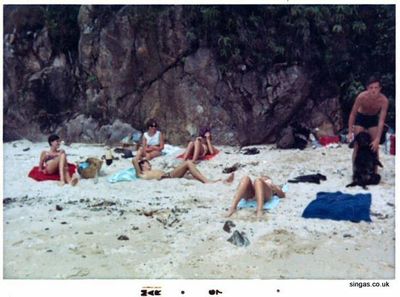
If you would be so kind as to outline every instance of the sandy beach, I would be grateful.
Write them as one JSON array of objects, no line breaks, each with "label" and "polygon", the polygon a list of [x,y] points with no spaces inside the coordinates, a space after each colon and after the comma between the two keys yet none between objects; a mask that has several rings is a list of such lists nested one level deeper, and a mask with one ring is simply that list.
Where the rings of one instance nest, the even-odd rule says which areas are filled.
[{"label": "sandy beach", "polygon": [[[214,179],[227,177],[222,170],[238,162],[242,165],[235,173],[235,180],[230,186],[220,183],[204,184],[192,179],[167,179],[159,181],[140,180],[110,184],[106,178],[119,170],[131,167],[130,159],[120,158],[107,167],[104,163],[97,183],[92,179],[80,180],[76,187],[67,186],[61,187],[52,181],[37,182],[27,176],[31,168],[37,165],[40,152],[48,147],[47,143],[32,143],[26,140],[4,143],[3,196],[4,267],[4,279],[145,279],[149,278],[172,279],[393,279],[395,275],[395,157],[380,151],[381,160],[384,166],[379,172],[382,176],[382,182],[365,190],[359,187],[345,188],[351,179],[351,150],[345,145],[335,148],[323,148],[299,150],[279,150],[271,145],[256,146],[261,152],[255,155],[242,155],[237,147],[218,146],[220,152],[213,160],[201,162],[198,167],[206,176]],[[276,207],[257,220],[254,209],[242,209],[229,218],[235,225],[232,230],[243,231],[251,244],[239,248],[226,240],[233,234],[222,229],[228,219],[224,217],[240,180],[245,174],[254,177],[264,174],[271,176],[277,184],[284,184],[289,179],[299,175],[321,173],[328,177],[320,185],[308,183],[290,184],[286,197]],[[301,218],[304,208],[321,192],[372,193],[371,223]],[[69,161],[73,163],[91,156],[101,157],[107,149],[104,145],[74,144],[62,147],[67,151]],[[180,163],[175,154],[158,158],[152,161],[153,167],[167,170]]]}]

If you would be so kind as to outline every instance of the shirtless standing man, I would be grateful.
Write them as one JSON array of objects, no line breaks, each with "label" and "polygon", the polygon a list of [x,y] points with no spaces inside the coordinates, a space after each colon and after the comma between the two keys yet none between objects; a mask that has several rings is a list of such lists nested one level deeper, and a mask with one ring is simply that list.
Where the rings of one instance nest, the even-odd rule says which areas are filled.
[{"label": "shirtless standing man", "polygon": [[[347,140],[352,141],[354,136],[361,132],[366,131],[371,135],[372,142],[371,143],[371,149],[379,154],[379,144],[386,118],[389,102],[386,96],[381,93],[382,86],[379,79],[372,77],[368,80],[366,91],[361,92],[356,99],[349,117],[348,128],[349,131]],[[354,163],[358,148],[355,143],[352,158]]]},{"label": "shirtless standing man", "polygon": [[[192,161],[185,161],[180,165],[178,167],[167,173],[161,170],[157,169],[152,169],[150,162],[146,159],[141,159],[144,155],[143,148],[140,148],[137,153],[136,157],[131,161],[136,171],[136,176],[143,179],[150,180],[154,179],[159,180],[167,178],[182,178],[186,173],[190,173],[195,179],[203,183],[214,183],[222,180],[211,180],[206,177],[200,172]],[[232,173],[223,183],[230,183],[234,180],[234,175]]]}]

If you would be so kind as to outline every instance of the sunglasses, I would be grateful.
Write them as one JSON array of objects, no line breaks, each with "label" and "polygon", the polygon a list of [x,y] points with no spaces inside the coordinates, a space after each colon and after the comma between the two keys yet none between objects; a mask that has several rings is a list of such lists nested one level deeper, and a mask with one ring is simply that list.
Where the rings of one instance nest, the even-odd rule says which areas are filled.
[{"label": "sunglasses", "polygon": [[155,128],[159,126],[157,124],[153,124],[153,125],[148,126],[150,127],[154,127]]}]

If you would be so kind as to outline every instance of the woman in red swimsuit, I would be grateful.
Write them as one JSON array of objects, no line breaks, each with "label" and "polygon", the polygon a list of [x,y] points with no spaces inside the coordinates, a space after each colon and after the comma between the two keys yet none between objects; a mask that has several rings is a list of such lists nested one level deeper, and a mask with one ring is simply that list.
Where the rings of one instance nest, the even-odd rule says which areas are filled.
[{"label": "woman in red swimsuit", "polygon": [[63,185],[66,183],[70,184],[73,186],[77,185],[78,179],[76,176],[70,176],[68,169],[68,165],[65,151],[60,148],[61,141],[59,135],[49,135],[48,142],[50,146],[50,151],[43,151],[40,156],[39,167],[40,171],[46,174],[53,174],[59,171],[60,179],[59,185]]}]

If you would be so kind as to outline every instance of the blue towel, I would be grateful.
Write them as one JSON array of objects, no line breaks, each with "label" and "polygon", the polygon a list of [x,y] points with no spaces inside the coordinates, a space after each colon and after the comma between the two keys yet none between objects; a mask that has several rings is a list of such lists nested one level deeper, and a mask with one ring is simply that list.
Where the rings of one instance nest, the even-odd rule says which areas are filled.
[{"label": "blue towel", "polygon": [[[273,195],[272,198],[264,203],[263,209],[268,210],[270,210],[274,208],[279,204],[280,200],[280,199],[277,195]],[[249,200],[242,198],[239,203],[238,206],[238,208],[256,208],[257,204],[256,200],[253,199]],[[286,193],[287,191],[288,193],[289,188],[288,184],[286,184],[282,186],[282,191]]]},{"label": "blue towel", "polygon": [[[270,210],[274,208],[278,205],[280,200],[278,196],[274,195],[272,198],[264,203],[263,209],[268,210]],[[252,199],[251,200],[247,200],[243,198],[244,199],[241,199],[238,205],[238,208],[256,208],[257,204],[256,200]]]},{"label": "blue towel", "polygon": [[124,181],[132,181],[137,179],[136,174],[136,172],[134,168],[128,168],[130,169],[125,169],[118,172],[109,177],[108,180],[110,183],[114,183]]},{"label": "blue towel", "polygon": [[338,220],[349,220],[353,222],[359,222],[362,220],[369,222],[371,222],[370,214],[371,194],[357,194],[353,195],[340,192],[328,193],[330,192],[319,192],[316,199],[310,202],[304,211],[301,217],[308,218],[314,218]]}]

